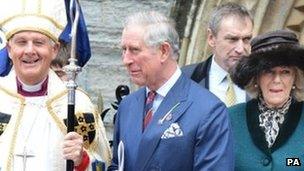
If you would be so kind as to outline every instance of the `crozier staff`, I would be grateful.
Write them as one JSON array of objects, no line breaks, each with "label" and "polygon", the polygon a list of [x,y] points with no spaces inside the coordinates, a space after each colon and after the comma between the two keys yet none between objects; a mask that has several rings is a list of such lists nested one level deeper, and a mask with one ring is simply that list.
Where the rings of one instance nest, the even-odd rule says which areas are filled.
[{"label": "crozier staff", "polygon": [[65,85],[55,73],[50,68],[51,61],[56,57],[59,47],[58,38],[66,24],[66,14],[64,1],[58,0],[46,1],[48,0],[29,0],[21,2],[18,0],[2,0],[0,3],[0,27],[4,32],[8,41],[7,46],[10,58],[12,61],[13,67],[9,75],[0,79],[0,96],[1,100],[0,105],[0,149],[1,153],[0,160],[0,168],[5,171],[14,170],[65,170],[66,163],[66,159],[73,160],[76,170],[92,170],[92,164],[97,160],[108,163],[110,159],[110,151],[103,124],[88,96],[82,91],[77,89],[75,92],[75,118],[75,132],[66,134],[67,98],[67,91]]}]

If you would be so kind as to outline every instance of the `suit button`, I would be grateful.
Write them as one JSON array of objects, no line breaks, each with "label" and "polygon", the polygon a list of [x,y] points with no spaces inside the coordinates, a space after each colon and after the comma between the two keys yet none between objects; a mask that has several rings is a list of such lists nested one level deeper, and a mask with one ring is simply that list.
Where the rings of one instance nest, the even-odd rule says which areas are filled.
[{"label": "suit button", "polygon": [[267,166],[271,163],[271,159],[267,157],[265,157],[262,161],[263,166]]}]

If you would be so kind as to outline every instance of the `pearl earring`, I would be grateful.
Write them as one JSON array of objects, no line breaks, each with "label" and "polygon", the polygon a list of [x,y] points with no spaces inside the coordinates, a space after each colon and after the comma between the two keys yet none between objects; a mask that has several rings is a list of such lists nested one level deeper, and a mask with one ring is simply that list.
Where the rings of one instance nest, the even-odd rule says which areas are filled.
[{"label": "pearl earring", "polygon": [[258,88],[258,85],[256,84],[253,85],[255,86],[253,87]]},{"label": "pearl earring", "polygon": [[297,87],[293,86],[292,85],[292,89],[295,89]]}]

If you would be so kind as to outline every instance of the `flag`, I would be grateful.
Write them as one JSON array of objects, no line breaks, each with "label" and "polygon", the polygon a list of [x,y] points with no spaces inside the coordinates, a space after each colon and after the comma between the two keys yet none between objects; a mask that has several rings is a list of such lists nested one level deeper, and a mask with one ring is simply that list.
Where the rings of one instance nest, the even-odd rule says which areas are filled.
[{"label": "flag", "polygon": [[7,49],[6,46],[6,38],[3,32],[0,29],[0,76],[6,76],[9,72],[11,68],[10,61],[8,55]]},{"label": "flag", "polygon": [[[90,58],[91,56],[91,52],[89,39],[86,26],[85,20],[80,6],[79,7],[79,20],[77,28],[76,50],[77,64],[82,67],[83,67]],[[61,34],[59,38],[59,40],[60,40],[66,43],[71,43],[71,36],[70,36],[72,24],[71,25],[70,10],[70,0],[65,0],[66,9],[67,17],[68,22],[65,28]],[[75,0],[72,1],[74,1],[73,5],[74,4],[72,9],[75,10]]]},{"label": "flag", "polygon": [[[77,64],[82,67],[83,67],[90,58],[91,56],[91,52],[89,39],[88,35],[85,21],[81,8],[79,7],[80,11],[79,12],[79,21],[77,29],[77,38],[76,40],[77,44],[76,48]],[[11,69],[10,60],[9,61],[8,53],[6,47],[6,39],[4,34],[0,29],[0,76],[4,76],[8,74]],[[65,0],[67,18],[68,22],[65,28],[61,34],[59,38],[59,40],[60,40],[66,43],[70,43],[71,41],[70,32],[71,34],[71,21],[69,13],[70,0]],[[72,9],[75,10],[75,7]]]}]

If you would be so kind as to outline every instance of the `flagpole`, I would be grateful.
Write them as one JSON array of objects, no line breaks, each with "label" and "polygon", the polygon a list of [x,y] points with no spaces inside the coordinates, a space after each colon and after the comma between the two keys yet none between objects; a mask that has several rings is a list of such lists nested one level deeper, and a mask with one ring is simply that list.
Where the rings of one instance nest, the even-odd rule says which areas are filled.
[{"label": "flagpole", "polygon": [[[81,71],[81,67],[77,66],[76,61],[77,63],[76,55],[77,29],[79,17],[79,1],[77,0],[71,0],[70,3],[70,17],[72,26],[71,29],[71,39],[72,37],[71,44],[71,55],[69,61],[69,65],[65,66],[64,69],[67,74],[68,80],[66,87],[67,87],[68,92],[67,121],[67,132],[71,132],[74,131],[75,119],[75,91],[77,87],[77,85],[75,81],[77,74]],[[73,160],[67,160],[66,165],[66,171],[73,171],[74,169],[74,164]],[[75,15],[74,17],[73,4],[74,2],[75,4]]]}]

